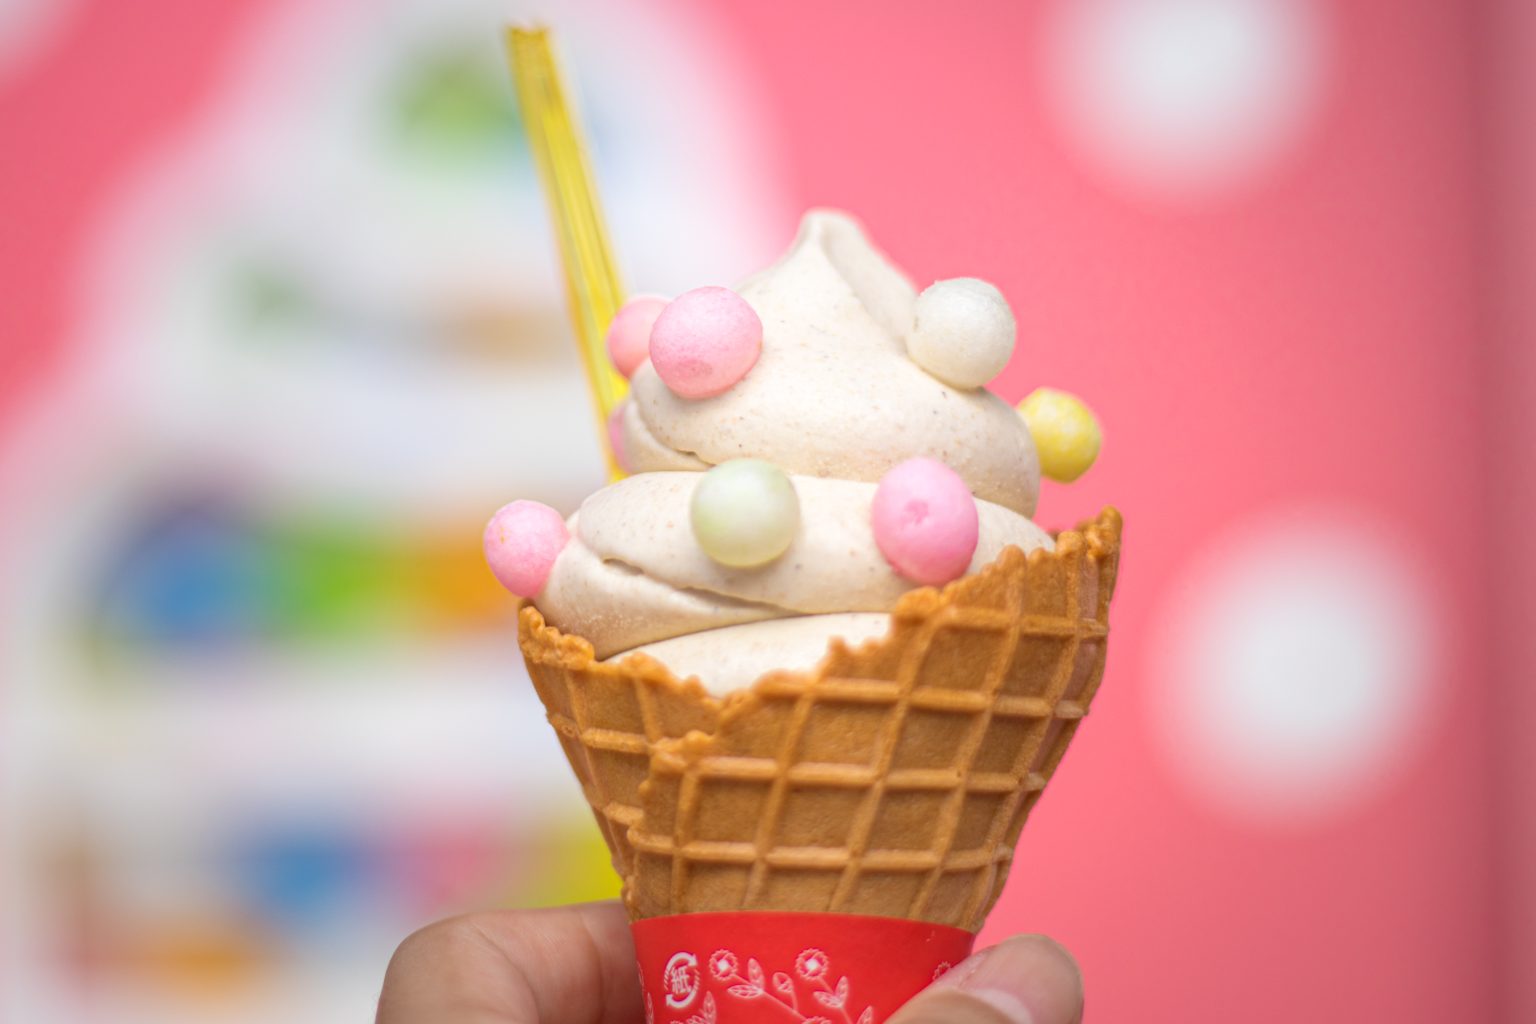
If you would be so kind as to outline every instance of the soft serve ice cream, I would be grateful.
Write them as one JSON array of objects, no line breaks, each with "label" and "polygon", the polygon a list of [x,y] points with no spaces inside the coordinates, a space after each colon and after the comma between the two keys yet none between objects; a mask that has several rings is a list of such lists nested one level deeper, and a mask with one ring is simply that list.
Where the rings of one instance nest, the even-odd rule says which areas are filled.
[{"label": "soft serve ice cream", "polygon": [[632,925],[645,1015],[744,1024],[805,1017],[805,1006],[839,1007],[845,1020],[876,1023],[966,954],[1002,889],[1022,829],[1088,710],[1103,674],[1122,528],[1116,510],[1051,536],[1032,523],[1041,474],[1065,481],[1084,471],[1098,450],[1098,428],[1079,401],[1042,388],[1016,410],[983,389],[1012,355],[1015,320],[998,290],[976,279],[941,280],[918,293],[842,213],[812,212],[783,260],[733,290],[707,286],[670,299],[635,298],[612,321],[607,348],[632,393],[608,420],[613,451],[630,476],[595,493],[568,519],[538,503],[512,502],[485,529],[486,555],[500,580],[531,603],[518,611],[519,646],[533,687],[609,846]]},{"label": "soft serve ice cream", "polygon": [[[786,256],[736,289],[702,288],[671,301],[641,297],[620,313],[609,336],[616,366],[632,376],[632,396],[614,414],[612,436],[627,477],[592,495],[568,521],[534,502],[513,502],[486,528],[487,559],[508,589],[532,600],[550,625],[590,643],[598,660],[643,653],[719,694],[748,684],[768,670],[809,668],[821,659],[834,636],[854,644],[887,633],[891,608],[910,589],[977,572],[1007,548],[1051,549],[1053,539],[1031,521],[1039,493],[1040,458],[1025,415],[980,386],[1004,366],[1013,347],[1013,316],[996,288],[974,279],[942,280],[920,294],[841,212],[812,211]],[[1079,473],[1097,452],[1097,429],[1074,399],[1055,392],[1031,398],[1051,460]]]}]

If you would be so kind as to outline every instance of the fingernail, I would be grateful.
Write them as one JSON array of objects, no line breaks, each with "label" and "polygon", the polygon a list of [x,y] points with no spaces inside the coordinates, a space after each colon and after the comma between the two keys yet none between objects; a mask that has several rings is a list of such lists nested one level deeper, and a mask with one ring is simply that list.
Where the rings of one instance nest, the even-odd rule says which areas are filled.
[{"label": "fingernail", "polygon": [[1010,1024],[1073,1024],[1080,1019],[1083,1003],[1082,978],[1076,963],[1061,946],[1043,936],[1016,936],[967,959],[936,982],[931,988],[957,990],[989,1007]]}]

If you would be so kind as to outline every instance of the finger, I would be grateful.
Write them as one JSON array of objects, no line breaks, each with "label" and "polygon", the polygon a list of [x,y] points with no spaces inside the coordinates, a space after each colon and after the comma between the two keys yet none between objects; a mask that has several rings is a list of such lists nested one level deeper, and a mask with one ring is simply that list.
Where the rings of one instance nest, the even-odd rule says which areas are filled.
[{"label": "finger", "polygon": [[1042,936],[1016,936],[978,953],[959,964],[889,1018],[888,1024],[1076,1024],[1082,1019],[1083,993],[1081,974],[1073,958],[1055,942]]},{"label": "finger", "polygon": [[377,1024],[638,1024],[640,997],[633,945],[623,910],[616,901],[530,911],[499,911],[467,915],[434,924],[406,938],[387,967],[377,1015]]}]

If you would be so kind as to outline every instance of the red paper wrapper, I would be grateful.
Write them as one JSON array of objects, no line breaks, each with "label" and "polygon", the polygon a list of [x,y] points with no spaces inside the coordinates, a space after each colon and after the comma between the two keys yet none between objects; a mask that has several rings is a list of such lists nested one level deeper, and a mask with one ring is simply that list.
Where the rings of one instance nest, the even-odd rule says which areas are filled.
[{"label": "red paper wrapper", "polygon": [[765,912],[687,914],[643,919],[632,925],[648,1024],[877,1024],[971,952],[975,935],[962,929],[901,919],[841,914]]}]

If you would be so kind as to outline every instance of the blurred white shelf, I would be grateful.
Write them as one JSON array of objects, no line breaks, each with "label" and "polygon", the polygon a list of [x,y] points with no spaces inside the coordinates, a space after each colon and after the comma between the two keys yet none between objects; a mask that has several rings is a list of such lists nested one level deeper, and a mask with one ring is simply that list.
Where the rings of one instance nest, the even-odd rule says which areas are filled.
[{"label": "blurred white shelf", "polygon": [[110,681],[92,680],[93,693],[71,684],[35,696],[24,723],[13,720],[11,732],[31,749],[13,762],[24,774],[43,773],[83,790],[154,789],[162,781],[171,789],[288,800],[297,795],[344,791],[396,801],[413,797],[473,801],[501,795],[536,772],[538,786],[518,785],[523,795],[538,802],[570,800],[575,786],[514,645],[498,643],[480,648],[352,652],[220,660],[218,678],[208,678],[206,666],[187,659],[113,673]]}]

